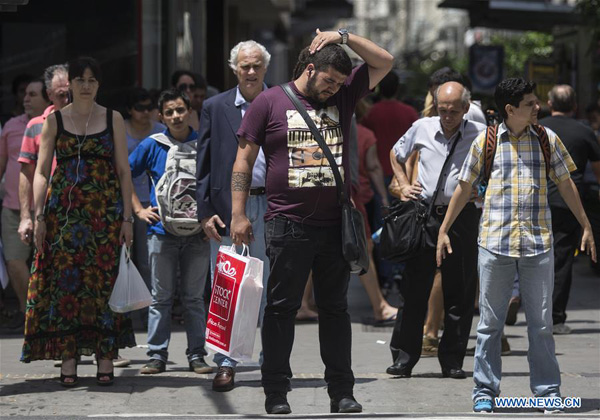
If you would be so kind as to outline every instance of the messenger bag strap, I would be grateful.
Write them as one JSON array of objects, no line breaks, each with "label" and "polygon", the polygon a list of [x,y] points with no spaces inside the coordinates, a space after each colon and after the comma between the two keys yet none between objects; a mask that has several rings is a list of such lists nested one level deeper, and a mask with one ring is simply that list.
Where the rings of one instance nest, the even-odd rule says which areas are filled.
[{"label": "messenger bag strap", "polygon": [[344,190],[344,183],[338,168],[338,166],[332,153],[314,122],[310,117],[305,107],[297,97],[288,83],[282,84],[280,86],[289,98],[306,123],[317,143],[318,143],[326,157],[332,169],[336,184],[339,203],[342,204],[349,201]]},{"label": "messenger bag strap", "polygon": [[454,141],[441,169],[440,173],[435,190],[433,194],[432,199],[429,205],[426,216],[428,218],[431,213],[433,207],[438,194],[442,183],[444,179],[443,175],[444,171],[450,160],[451,156],[452,156],[457,145],[461,138],[461,132],[459,129],[456,140]]}]

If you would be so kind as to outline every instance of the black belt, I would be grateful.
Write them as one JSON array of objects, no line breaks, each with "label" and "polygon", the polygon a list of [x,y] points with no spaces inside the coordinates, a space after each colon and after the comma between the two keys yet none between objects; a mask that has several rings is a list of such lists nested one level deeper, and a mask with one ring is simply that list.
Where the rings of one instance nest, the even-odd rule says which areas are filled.
[{"label": "black belt", "polygon": [[249,195],[252,196],[264,195],[266,192],[266,188],[264,187],[254,187],[256,188],[251,188],[249,192]]},{"label": "black belt", "polygon": [[[448,206],[446,205],[441,205],[437,206],[433,206],[432,210],[432,214],[435,214],[439,216],[443,216],[447,212]],[[475,204],[473,202],[469,202],[465,205],[464,209],[472,209],[476,208]]]}]

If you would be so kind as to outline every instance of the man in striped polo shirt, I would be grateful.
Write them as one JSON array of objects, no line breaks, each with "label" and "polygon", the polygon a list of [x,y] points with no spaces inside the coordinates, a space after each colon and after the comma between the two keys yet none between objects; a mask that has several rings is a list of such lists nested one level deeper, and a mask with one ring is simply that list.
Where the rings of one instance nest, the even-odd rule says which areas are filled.
[{"label": "man in striped polo shirt", "polygon": [[[32,186],[34,173],[37,162],[42,128],[47,116],[53,112],[61,109],[69,103],[68,88],[67,66],[62,64],[49,66],[44,72],[44,79],[45,87],[43,91],[44,95],[51,103],[40,116],[31,119],[28,123],[24,134],[18,161],[21,165],[19,179],[20,222],[18,232],[22,241],[26,244],[30,244],[32,239],[33,225],[31,214],[30,200],[32,196]],[[55,165],[54,161],[53,170]]]},{"label": "man in striped polo shirt", "polygon": [[[441,263],[446,251],[453,253],[447,232],[460,211],[469,200],[473,188],[486,181],[484,163],[491,168],[479,230],[480,319],[477,329],[477,341],[473,374],[475,385],[472,396],[475,412],[493,412],[493,401],[500,393],[501,368],[500,341],[515,274],[519,276],[520,290],[528,324],[529,347],[530,387],[536,397],[560,397],[560,373],[552,331],[552,296],[554,277],[554,261],[550,209],[547,197],[547,181],[549,177],[556,185],[560,194],[583,228],[580,250],[587,251],[596,262],[596,253],[591,227],[570,174],[576,168],[570,155],[556,134],[548,128],[544,130],[536,127],[539,102],[534,92],[535,84],[519,78],[503,80],[495,89],[495,102],[504,120],[497,128],[495,153],[492,162],[486,162],[486,131],[482,132],[473,143],[459,175],[460,182],[454,193],[439,233],[437,249],[437,263]],[[549,162],[543,157],[546,141],[549,145]],[[563,411],[556,406],[546,407],[546,412]]]}]

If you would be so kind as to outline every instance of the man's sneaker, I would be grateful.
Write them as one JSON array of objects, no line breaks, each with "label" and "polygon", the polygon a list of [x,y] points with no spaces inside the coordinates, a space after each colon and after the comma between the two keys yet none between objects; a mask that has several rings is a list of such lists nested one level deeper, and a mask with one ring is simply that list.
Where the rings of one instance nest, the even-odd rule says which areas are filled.
[{"label": "man's sneaker", "polygon": [[509,305],[507,315],[505,322],[505,324],[510,326],[515,325],[515,324],[517,320],[517,315],[520,308],[521,302],[521,301],[520,297],[512,297],[509,302]]},{"label": "man's sneaker", "polygon": [[493,411],[493,407],[492,400],[488,399],[480,399],[476,401],[475,402],[473,408],[473,412],[478,413],[492,413]]},{"label": "man's sneaker", "polygon": [[439,339],[423,335],[421,357],[435,357],[438,355]]},{"label": "man's sneaker", "polygon": [[148,363],[141,368],[140,373],[143,374],[156,374],[160,373],[165,372],[166,368],[166,363],[161,360],[157,359],[151,359]]},{"label": "man's sneaker", "polygon": [[203,357],[199,357],[201,358],[193,359],[189,364],[189,370],[194,372],[198,374],[212,373],[213,370],[211,366],[208,365],[205,361]]},{"label": "man's sneaker", "polygon": [[507,339],[505,335],[502,335],[501,340],[501,355],[504,356],[510,355],[512,353],[511,348]]},{"label": "man's sneaker", "polygon": [[561,323],[553,325],[553,334],[556,335],[564,335],[569,334],[572,332],[571,328],[564,323]]}]

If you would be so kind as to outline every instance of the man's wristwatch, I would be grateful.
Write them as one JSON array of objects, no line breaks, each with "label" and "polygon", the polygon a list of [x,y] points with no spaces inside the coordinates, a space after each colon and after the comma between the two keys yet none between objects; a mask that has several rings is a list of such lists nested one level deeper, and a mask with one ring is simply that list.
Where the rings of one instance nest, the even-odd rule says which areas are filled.
[{"label": "man's wristwatch", "polygon": [[44,222],[45,220],[45,215],[43,214],[38,214],[35,218],[37,222]]},{"label": "man's wristwatch", "polygon": [[343,45],[347,44],[348,40],[348,30],[345,28],[342,28],[338,29],[338,32],[342,38],[341,44]]},{"label": "man's wristwatch", "polygon": [[134,216],[132,215],[129,217],[123,217],[123,221],[126,222],[130,223],[134,223]]}]

